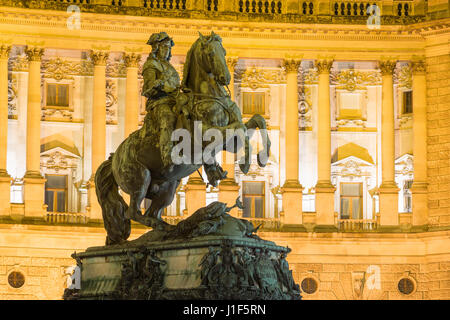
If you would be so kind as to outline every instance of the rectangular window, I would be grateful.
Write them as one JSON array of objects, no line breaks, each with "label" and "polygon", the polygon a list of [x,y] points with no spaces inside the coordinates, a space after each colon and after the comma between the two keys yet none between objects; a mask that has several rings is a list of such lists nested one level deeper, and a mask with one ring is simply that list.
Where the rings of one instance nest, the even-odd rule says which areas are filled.
[{"label": "rectangular window", "polygon": [[243,182],[243,203],[244,207],[243,212],[243,217],[256,218],[263,218],[264,216],[265,197],[264,196],[264,182]]},{"label": "rectangular window", "polygon": [[45,204],[47,204],[47,212],[67,212],[67,175],[46,175],[47,180],[45,184]]},{"label": "rectangular window", "polygon": [[412,91],[403,91],[403,99],[402,97],[403,103],[402,110],[402,114],[408,114],[413,112],[412,99]]},{"label": "rectangular window", "polygon": [[362,219],[362,183],[342,183],[341,185],[340,204],[341,202],[340,219]]},{"label": "rectangular window", "polygon": [[46,106],[59,107],[69,107],[69,84],[47,84]]},{"label": "rectangular window", "polygon": [[263,92],[243,92],[243,114],[259,114],[264,115],[265,113],[265,93]]}]

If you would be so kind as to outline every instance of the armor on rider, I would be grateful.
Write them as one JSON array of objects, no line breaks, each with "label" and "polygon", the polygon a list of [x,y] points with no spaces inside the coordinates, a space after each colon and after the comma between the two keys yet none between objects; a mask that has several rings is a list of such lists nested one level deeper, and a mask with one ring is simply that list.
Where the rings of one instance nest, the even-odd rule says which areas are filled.
[{"label": "armor on rider", "polygon": [[152,50],[148,58],[143,67],[142,73],[144,80],[142,95],[148,98],[146,106],[146,111],[152,113],[153,119],[157,119],[159,123],[160,133],[159,143],[162,161],[165,168],[172,166],[171,155],[171,151],[172,147],[171,134],[175,127],[177,118],[171,108],[175,106],[180,84],[180,79],[178,74],[174,67],[170,64],[171,54],[171,48],[174,44],[173,40],[168,36],[166,32],[161,32],[152,34],[147,43],[152,46]]}]

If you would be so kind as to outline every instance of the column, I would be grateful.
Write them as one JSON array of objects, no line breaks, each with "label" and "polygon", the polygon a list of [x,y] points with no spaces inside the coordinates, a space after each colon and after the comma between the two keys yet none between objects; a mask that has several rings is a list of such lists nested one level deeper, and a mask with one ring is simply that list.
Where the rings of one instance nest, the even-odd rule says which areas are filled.
[{"label": "column", "polygon": [[0,131],[0,215],[10,215],[10,192],[11,178],[7,172],[7,145],[8,123],[8,59],[11,46],[1,44],[0,47],[0,128],[2,128]]},{"label": "column", "polygon": [[41,58],[44,53],[44,48],[30,47],[26,51],[29,60],[28,83],[27,110],[26,157],[26,172],[24,178],[24,193],[25,217],[33,219],[39,218],[43,218],[45,213],[44,208],[45,180],[40,173],[40,129],[41,107],[41,77],[40,73],[41,63]]},{"label": "column", "polygon": [[[187,214],[190,215],[194,213],[197,210],[205,206],[206,206],[206,185],[203,180],[197,171],[190,175],[187,183],[185,189],[185,199]],[[202,166],[199,170],[200,173],[202,173]]]},{"label": "column", "polygon": [[[219,201],[226,203],[230,206],[234,204],[236,200],[239,195],[239,186],[235,180],[235,154],[227,151],[222,151],[222,168],[229,173],[227,173],[227,178],[220,182],[219,187]],[[231,99],[234,101],[235,94],[234,85],[234,70],[236,65],[238,61],[238,57],[227,57],[226,61],[231,77],[229,86]],[[238,210],[239,209],[235,208],[230,211],[230,215],[237,216],[238,214]]]},{"label": "column", "polygon": [[335,232],[336,228],[334,218],[334,196],[335,188],[331,182],[331,123],[330,100],[330,89],[329,84],[330,72],[333,63],[333,59],[323,59],[315,61],[318,72],[318,110],[317,114],[318,118],[317,125],[317,181],[315,189],[316,223],[319,228],[325,228]]},{"label": "column", "polygon": [[283,224],[302,224],[302,194],[303,188],[299,181],[299,141],[298,118],[298,83],[297,79],[299,66],[302,60],[287,59],[282,62],[287,74],[286,95],[285,140],[286,174],[286,180],[281,190],[283,199]]},{"label": "column", "polygon": [[427,146],[426,142],[427,132],[427,114],[426,91],[426,66],[424,60],[414,60],[412,64],[413,77],[412,81],[413,99],[413,147],[414,181],[411,189],[412,193],[412,225],[428,225],[427,187]]},{"label": "column", "polygon": [[106,64],[109,54],[103,51],[91,51],[91,58],[94,64],[93,102],[92,111],[92,175],[89,181],[88,191],[90,219],[93,220],[98,220],[102,219],[102,213],[101,208],[98,202],[95,190],[95,183],[94,179],[96,170],[106,158]]},{"label": "column", "polygon": [[141,55],[133,53],[126,53],[124,56],[125,64],[127,69],[126,82],[126,95],[125,118],[125,123],[124,138],[128,137],[131,133],[138,129],[139,111],[139,99],[138,76],[138,69],[139,63],[141,59]]},{"label": "column", "polygon": [[398,215],[398,188],[395,182],[395,143],[394,120],[393,80],[393,72],[397,62],[393,60],[384,60],[379,62],[379,66],[382,74],[382,91],[381,132],[382,182],[379,188],[380,225],[385,226],[395,226],[399,224]]}]

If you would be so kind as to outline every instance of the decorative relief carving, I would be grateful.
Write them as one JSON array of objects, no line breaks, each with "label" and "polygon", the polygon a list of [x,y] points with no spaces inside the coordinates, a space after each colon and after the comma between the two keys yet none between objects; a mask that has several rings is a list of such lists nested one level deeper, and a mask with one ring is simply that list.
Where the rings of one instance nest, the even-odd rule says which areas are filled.
[{"label": "decorative relief carving", "polygon": [[403,115],[399,120],[399,125],[401,129],[407,129],[412,128],[413,121],[413,117],[408,115]]},{"label": "decorative relief carving", "polygon": [[282,84],[286,83],[286,77],[282,69],[278,68],[273,68],[271,69],[267,68],[263,68],[251,67],[244,70],[236,70],[236,75],[235,82],[240,83],[242,87],[248,87],[254,90],[258,88],[263,88],[268,87],[269,84]]},{"label": "decorative relief carving", "polygon": [[74,75],[81,75],[83,72],[82,67],[83,69],[82,63],[74,61],[64,60],[59,57],[55,58],[51,58],[42,62],[42,67],[43,77],[53,79],[59,81],[65,79],[72,80]]},{"label": "decorative relief carving", "polygon": [[307,128],[312,126],[311,115],[312,108],[310,106],[305,100],[301,100],[298,105],[299,117],[299,127],[301,130],[305,130]]},{"label": "decorative relief carving", "polygon": [[29,68],[29,63],[28,58],[26,54],[22,54],[9,59],[8,65],[9,70],[17,72],[27,72]]},{"label": "decorative relief carving", "polygon": [[122,58],[116,58],[115,60],[111,61],[109,61],[106,65],[106,77],[113,78],[122,78],[126,77],[126,72],[127,74],[126,67],[126,61],[121,59]]},{"label": "decorative relief carving", "polygon": [[366,126],[366,121],[358,119],[341,119],[336,122],[338,127],[360,127],[365,128]]},{"label": "decorative relief carving", "polygon": [[231,57],[226,57],[226,61],[228,69],[229,69],[230,73],[234,71],[236,65],[239,59],[239,57],[235,57],[229,56]]},{"label": "decorative relief carving", "polygon": [[302,74],[303,82],[305,85],[317,84],[318,82],[318,73],[317,69],[309,68],[311,69],[306,70],[302,70]]},{"label": "decorative relief carving", "polygon": [[362,175],[362,171],[359,166],[359,165],[356,161],[350,160],[345,163],[341,171],[341,176],[346,177],[359,177]]},{"label": "decorative relief carving", "polygon": [[374,174],[371,171],[371,167],[366,162],[360,161],[356,156],[350,156],[350,157],[339,161],[332,164],[331,168],[332,170],[332,179],[336,185],[338,181],[338,177],[342,178],[346,178],[353,182],[354,179],[359,180],[362,178],[368,179]]},{"label": "decorative relief carving", "polygon": [[[311,128],[312,126],[311,115],[312,117],[312,103],[311,90],[309,86],[306,86],[306,81],[311,81],[310,80],[310,73],[313,69],[306,70],[301,66],[297,76],[298,90],[298,104],[299,122],[298,122],[300,130],[304,130],[307,128]],[[307,80],[307,75],[309,78]]]},{"label": "decorative relief carving", "polygon": [[398,159],[401,161],[396,162],[395,165],[395,174],[397,175],[401,175],[412,176],[414,172],[413,160],[413,156],[409,155],[402,157],[404,159]]},{"label": "decorative relief carving", "polygon": [[47,109],[42,109],[42,113],[41,118],[42,121],[66,121],[71,122],[74,120],[73,117],[73,111],[66,109],[46,108]]},{"label": "decorative relief carving", "polygon": [[29,61],[41,61],[41,59],[44,53],[44,48],[36,47],[30,47],[26,49],[25,52],[27,56]]},{"label": "decorative relief carving", "polygon": [[367,86],[381,85],[381,77],[379,72],[375,71],[362,71],[351,69],[346,70],[336,71],[331,72],[330,79],[330,83],[336,85],[336,89],[343,89],[349,91],[362,90],[366,89],[366,85]]},{"label": "decorative relief carving", "polygon": [[41,155],[41,163],[40,165],[42,169],[51,170],[57,173],[60,171],[71,169],[76,169],[77,165],[76,162],[77,158],[75,157],[64,154],[59,151],[55,151],[48,154]]},{"label": "decorative relief carving", "polygon": [[409,65],[405,65],[403,66],[395,69],[394,76],[394,83],[397,82],[400,88],[412,89],[412,70],[410,66]]},{"label": "decorative relief carving", "polygon": [[11,119],[17,119],[18,114],[17,111],[17,99],[18,95],[17,86],[17,80],[15,76],[13,74],[12,79],[8,79],[8,118]]},{"label": "decorative relief carving", "polygon": [[109,124],[117,124],[117,98],[116,85],[114,81],[107,78],[106,83],[106,123]]},{"label": "decorative relief carving", "polygon": [[8,59],[10,51],[11,51],[11,46],[9,45],[2,45],[4,44],[0,45],[0,59],[4,59],[2,60]]},{"label": "decorative relief carving", "polygon": [[381,72],[382,75],[392,75],[396,66],[397,62],[396,60],[381,60],[377,63],[379,64],[379,68]]}]

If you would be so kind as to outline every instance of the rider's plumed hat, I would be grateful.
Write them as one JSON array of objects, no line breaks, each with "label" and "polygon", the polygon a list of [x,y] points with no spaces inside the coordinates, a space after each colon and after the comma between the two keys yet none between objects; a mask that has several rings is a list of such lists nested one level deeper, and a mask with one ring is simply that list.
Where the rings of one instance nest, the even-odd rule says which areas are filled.
[{"label": "rider's plumed hat", "polygon": [[169,37],[169,35],[165,32],[161,32],[159,33],[153,33],[150,37],[147,43],[149,45],[153,46],[158,43],[159,43],[168,39],[172,48],[174,45],[173,39]]}]

